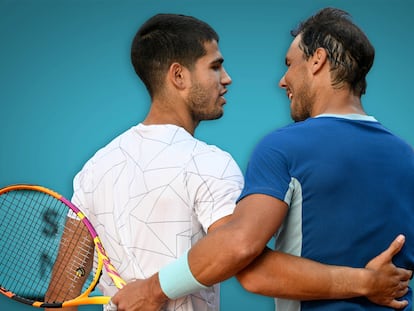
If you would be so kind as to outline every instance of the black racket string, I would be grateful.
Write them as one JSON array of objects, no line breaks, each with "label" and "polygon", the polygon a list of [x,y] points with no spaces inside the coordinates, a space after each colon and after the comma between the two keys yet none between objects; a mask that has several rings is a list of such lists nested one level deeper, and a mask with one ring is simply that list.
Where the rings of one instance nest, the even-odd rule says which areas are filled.
[{"label": "black racket string", "polygon": [[[78,235],[76,231],[68,232],[62,240],[62,234],[64,230],[69,209],[63,202],[46,193],[27,189],[10,191],[0,195],[0,250],[0,286],[22,297],[36,301],[44,301],[46,292],[48,288],[53,268],[60,245],[66,246],[64,256],[72,256],[75,249],[69,246],[79,244],[76,239]],[[89,287],[93,277],[84,276],[82,269],[86,257],[91,255],[90,247],[86,245],[80,248],[82,252],[81,256],[76,255],[75,261],[67,267],[60,267],[61,271],[65,271],[73,276],[73,283],[80,277],[87,278],[84,287]],[[63,301],[74,297],[71,286],[67,286],[67,277],[58,275],[63,279],[53,283],[54,289],[60,293],[59,298]],[[81,230],[81,226],[77,226],[75,230]],[[66,288],[66,293],[62,290]]]},{"label": "black racket string", "polygon": [[40,210],[48,203],[39,201],[40,194],[29,191],[13,191],[0,195],[1,226],[0,247],[1,247],[0,264],[1,276],[0,285],[4,288],[11,291],[20,296],[37,298],[40,289],[46,284],[45,279],[46,266],[50,260],[50,254],[53,253],[52,245],[39,237],[49,233],[50,225],[45,226],[43,222],[39,217],[45,217],[45,211]]}]

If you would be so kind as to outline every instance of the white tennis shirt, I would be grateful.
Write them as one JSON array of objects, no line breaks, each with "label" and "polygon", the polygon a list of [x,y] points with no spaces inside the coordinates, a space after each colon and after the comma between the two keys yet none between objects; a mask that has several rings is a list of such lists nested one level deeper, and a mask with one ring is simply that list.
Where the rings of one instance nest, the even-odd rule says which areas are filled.
[{"label": "white tennis shirt", "polygon": [[[237,199],[243,186],[243,176],[238,166],[230,154],[196,139],[182,128],[174,125],[147,125],[139,124],[123,133],[95,154],[84,166],[74,179],[74,194],[72,200],[87,216],[95,227],[112,262],[125,281],[148,278],[164,266],[178,257],[205,235],[210,225],[221,218],[232,213]],[[219,310],[219,286],[217,285],[202,292],[170,302],[165,310],[198,311]],[[98,288],[106,295],[113,296],[117,290],[108,275],[104,272]]]}]

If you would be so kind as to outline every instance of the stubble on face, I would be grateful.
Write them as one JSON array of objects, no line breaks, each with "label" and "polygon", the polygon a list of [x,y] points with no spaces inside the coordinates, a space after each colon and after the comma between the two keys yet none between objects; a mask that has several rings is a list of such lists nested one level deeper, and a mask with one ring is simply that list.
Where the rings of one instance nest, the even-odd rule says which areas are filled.
[{"label": "stubble on face", "polygon": [[205,120],[212,120],[220,118],[223,114],[223,106],[226,102],[224,96],[227,91],[226,87],[231,83],[231,79],[224,69],[223,64],[224,60],[220,52],[216,41],[211,41],[204,44],[205,46],[206,54],[197,61],[194,68],[191,72],[191,85],[189,89],[186,101],[189,112],[196,123]]},{"label": "stubble on face", "polygon": [[199,83],[198,84],[195,80],[189,92],[188,99],[188,105],[191,111],[193,119],[198,121],[219,119],[223,114],[223,109],[221,105],[216,101],[212,97],[211,93]]},{"label": "stubble on face", "polygon": [[296,90],[294,94],[294,98],[291,104],[291,118],[296,122],[304,121],[310,117],[312,112],[314,100],[313,96],[310,92],[310,88],[307,81],[303,78],[300,86]]},{"label": "stubble on face", "polygon": [[288,68],[284,76],[281,81],[280,86],[286,89],[291,102],[290,103],[290,111],[292,120],[296,122],[303,121],[311,116],[314,104],[315,97],[312,93],[312,87],[308,67],[308,61],[299,45],[301,38],[300,34],[292,42],[287,52],[285,61]]}]

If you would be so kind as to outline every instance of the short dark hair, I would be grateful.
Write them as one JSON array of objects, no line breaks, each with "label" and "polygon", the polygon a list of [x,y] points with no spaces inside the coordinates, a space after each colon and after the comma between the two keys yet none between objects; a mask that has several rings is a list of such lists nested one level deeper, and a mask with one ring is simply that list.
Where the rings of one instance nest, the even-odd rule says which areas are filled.
[{"label": "short dark hair", "polygon": [[351,21],[350,14],[342,10],[334,8],[324,8],[303,22],[295,29],[290,32],[295,37],[300,34],[302,39],[298,46],[303,50],[306,59],[313,55],[317,48],[322,47],[327,51],[332,73],[332,85],[335,86],[347,83],[356,95],[360,96],[365,93],[367,85],[366,81],[366,77],[373,64],[375,54],[375,50],[367,37],[363,31]]},{"label": "short dark hair", "polygon": [[173,62],[177,62],[192,70],[194,64],[198,59],[206,54],[204,43],[209,42],[214,40],[219,41],[219,36],[211,26],[195,17],[178,14],[157,14],[149,19],[140,27],[133,40],[131,50],[131,60],[135,71],[145,85],[151,97],[163,86],[163,81],[166,72]]}]

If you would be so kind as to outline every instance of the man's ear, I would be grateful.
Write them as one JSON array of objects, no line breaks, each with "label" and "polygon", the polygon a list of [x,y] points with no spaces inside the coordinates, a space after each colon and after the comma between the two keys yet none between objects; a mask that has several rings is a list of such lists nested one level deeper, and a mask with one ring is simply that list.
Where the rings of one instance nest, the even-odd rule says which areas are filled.
[{"label": "man's ear", "polygon": [[185,88],[186,87],[186,83],[188,72],[188,70],[180,64],[176,62],[169,67],[168,76],[169,79],[172,84],[173,85],[177,88],[181,90]]},{"label": "man's ear", "polygon": [[314,74],[321,70],[326,63],[327,61],[327,53],[325,49],[323,48],[317,48],[311,59],[312,63],[312,73]]}]

